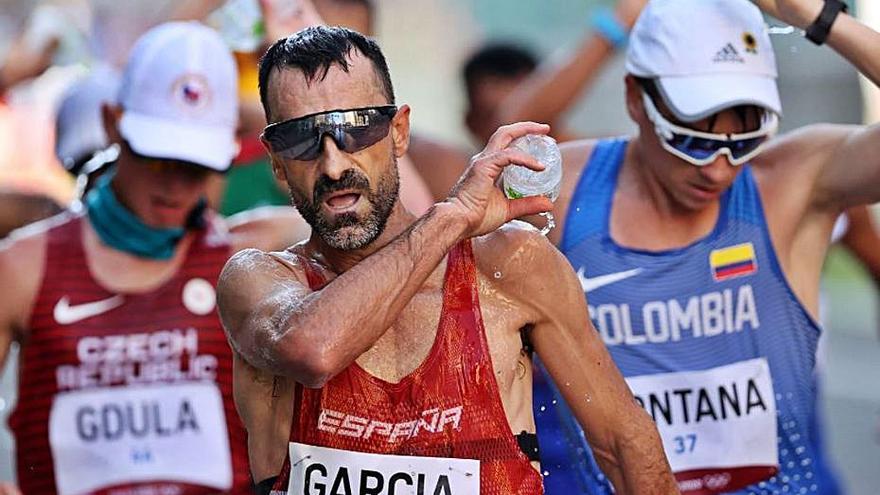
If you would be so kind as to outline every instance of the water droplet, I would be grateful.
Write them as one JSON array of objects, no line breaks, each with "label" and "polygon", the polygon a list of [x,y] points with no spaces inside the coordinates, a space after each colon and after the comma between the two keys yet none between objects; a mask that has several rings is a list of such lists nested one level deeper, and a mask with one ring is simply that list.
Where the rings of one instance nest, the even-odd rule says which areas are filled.
[{"label": "water droplet", "polygon": [[546,410],[546,406],[542,406],[544,405],[540,406],[540,411],[542,411],[542,412]]},{"label": "water droplet", "polygon": [[496,279],[500,279],[502,276],[502,272],[498,271],[494,272],[494,278]]},{"label": "water droplet", "polygon": [[557,400],[555,399],[553,399],[552,401],[552,405],[553,403],[554,405],[557,404]]},{"label": "water droplet", "polygon": [[553,214],[548,212],[538,214],[543,217],[548,221],[544,228],[541,229],[540,233],[545,236],[556,226],[555,221]]},{"label": "water droplet", "polygon": [[549,471],[545,470],[546,471],[542,471],[544,472],[542,473],[544,477],[546,477],[550,475]]},{"label": "water droplet", "polygon": [[768,34],[773,35],[784,35],[795,34],[798,29],[792,26],[768,26],[767,30]]}]

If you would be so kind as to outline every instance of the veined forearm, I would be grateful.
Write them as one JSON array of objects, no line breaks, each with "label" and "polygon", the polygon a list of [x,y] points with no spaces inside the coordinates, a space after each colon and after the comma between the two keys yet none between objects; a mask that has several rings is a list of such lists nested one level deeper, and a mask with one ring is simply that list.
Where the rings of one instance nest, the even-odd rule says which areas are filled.
[{"label": "veined forearm", "polygon": [[288,316],[279,322],[282,326],[275,344],[279,355],[295,355],[299,350],[308,349],[311,354],[308,359],[316,359],[328,378],[347,366],[372,346],[391,325],[401,311],[448,252],[464,235],[466,223],[445,204],[441,203],[433,207],[411,227],[387,245],[340,275],[321,290],[305,297],[302,303],[290,308]]},{"label": "veined forearm", "polygon": [[652,422],[646,416],[644,429],[639,429],[640,433],[629,438],[625,437],[616,446],[619,474],[623,487],[618,489],[618,493],[663,495],[679,493],[676,482],[672,476],[668,462],[659,436]]}]

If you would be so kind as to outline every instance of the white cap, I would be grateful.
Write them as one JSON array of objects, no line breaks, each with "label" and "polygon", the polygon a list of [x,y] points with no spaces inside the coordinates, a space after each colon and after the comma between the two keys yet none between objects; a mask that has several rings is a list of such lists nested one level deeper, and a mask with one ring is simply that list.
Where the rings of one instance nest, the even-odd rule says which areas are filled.
[{"label": "white cap", "polygon": [[103,124],[101,108],[103,103],[115,104],[120,83],[120,75],[109,65],[101,65],[92,70],[89,74],[73,83],[64,94],[56,115],[56,135],[55,154],[69,172],[73,165],[84,158],[90,158],[92,154],[107,147],[109,143]]},{"label": "white cap", "polygon": [[629,73],[636,76],[655,79],[666,104],[680,120],[687,122],[696,121],[733,106],[748,104],[758,105],[781,115],[781,105],[776,81],[777,73],[774,55],[767,28],[759,9],[747,0],[651,0],[641,14],[631,33],[627,54],[626,67]]},{"label": "white cap", "polygon": [[233,56],[218,34],[209,28],[196,22],[170,22],[151,29],[140,38],[132,49],[124,72],[118,100],[124,111],[119,130],[134,151],[144,156],[188,161],[217,171],[226,171],[238,150],[235,134],[238,118],[237,70]]}]

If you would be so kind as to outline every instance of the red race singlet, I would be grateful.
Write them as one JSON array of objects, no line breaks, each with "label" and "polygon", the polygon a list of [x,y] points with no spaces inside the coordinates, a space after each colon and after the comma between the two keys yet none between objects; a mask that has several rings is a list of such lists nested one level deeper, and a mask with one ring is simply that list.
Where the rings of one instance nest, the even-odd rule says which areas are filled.
[{"label": "red race singlet", "polygon": [[45,273],[30,320],[30,333],[21,350],[17,406],[9,422],[16,441],[18,483],[25,494],[190,495],[214,493],[251,494],[245,432],[234,407],[232,391],[232,357],[215,308],[215,287],[220,272],[231,251],[227,237],[210,226],[196,234],[180,270],[168,281],[151,292],[121,295],[106,291],[91,277],[82,243],[82,217],[72,217],[48,230]]},{"label": "red race singlet", "polygon": [[[483,495],[542,494],[542,479],[521,451],[512,433],[500,399],[480,311],[475,264],[470,241],[464,241],[450,251],[444,284],[443,306],[435,341],[424,362],[398,383],[389,383],[369,374],[355,362],[320,389],[307,389],[297,384],[288,458],[272,493],[344,493],[381,494],[397,493]],[[314,266],[304,263],[311,288],[315,290],[325,283]]]}]

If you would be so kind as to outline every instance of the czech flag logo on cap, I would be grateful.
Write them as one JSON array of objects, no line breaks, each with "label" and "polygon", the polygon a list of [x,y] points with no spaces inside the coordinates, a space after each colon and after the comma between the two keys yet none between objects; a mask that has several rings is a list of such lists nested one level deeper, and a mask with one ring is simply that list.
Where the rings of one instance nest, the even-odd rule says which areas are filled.
[{"label": "czech flag logo on cap", "polygon": [[752,243],[744,243],[729,247],[711,251],[709,259],[713,277],[717,283],[718,282],[737,277],[750,275],[757,271],[757,262],[753,245]]}]

